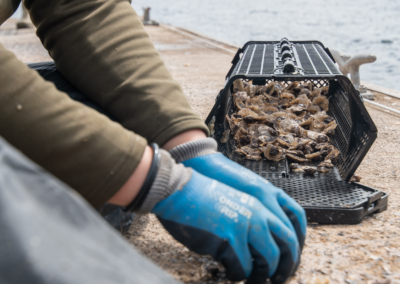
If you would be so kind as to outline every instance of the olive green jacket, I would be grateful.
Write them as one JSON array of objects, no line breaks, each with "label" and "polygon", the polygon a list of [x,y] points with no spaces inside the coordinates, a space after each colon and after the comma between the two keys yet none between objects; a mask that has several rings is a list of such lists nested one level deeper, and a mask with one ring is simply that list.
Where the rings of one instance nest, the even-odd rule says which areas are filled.
[{"label": "olive green jacket", "polygon": [[12,16],[17,9],[21,1],[22,0],[0,0],[0,25],[4,23],[8,18]]},{"label": "olive green jacket", "polygon": [[202,129],[207,133],[207,128],[198,115],[194,113],[179,85],[172,77],[150,40],[139,18],[127,0],[25,0],[25,5],[36,28],[38,36],[61,72],[75,87],[117,118],[121,125],[113,122],[104,116],[72,100],[65,94],[56,90],[53,84],[44,81],[36,72],[31,70],[0,45],[0,135],[30,158],[76,190],[95,206],[102,204],[117,192],[137,167],[148,141],[162,145],[177,134],[190,129]]}]

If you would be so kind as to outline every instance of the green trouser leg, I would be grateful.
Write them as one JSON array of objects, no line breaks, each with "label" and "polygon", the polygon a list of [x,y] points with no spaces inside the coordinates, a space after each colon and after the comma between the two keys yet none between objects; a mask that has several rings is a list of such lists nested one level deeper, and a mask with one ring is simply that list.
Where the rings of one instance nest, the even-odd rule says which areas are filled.
[{"label": "green trouser leg", "polygon": [[139,18],[127,0],[71,0],[67,1],[55,0],[26,0],[25,4],[30,14],[32,21],[37,28],[37,34],[55,62],[58,69],[77,89],[115,116],[124,127],[144,137],[150,142],[155,142],[162,146],[171,138],[184,131],[191,129],[201,129],[208,134],[208,129],[199,116],[194,113],[179,85],[172,77],[150,40]]},{"label": "green trouser leg", "polygon": [[0,243],[0,283],[17,284],[72,284],[83,283],[108,284],[112,283],[125,284],[178,284],[178,282],[164,272],[138,251],[125,239],[112,228],[105,223],[87,203],[64,184],[27,159],[7,143],[0,137]]}]

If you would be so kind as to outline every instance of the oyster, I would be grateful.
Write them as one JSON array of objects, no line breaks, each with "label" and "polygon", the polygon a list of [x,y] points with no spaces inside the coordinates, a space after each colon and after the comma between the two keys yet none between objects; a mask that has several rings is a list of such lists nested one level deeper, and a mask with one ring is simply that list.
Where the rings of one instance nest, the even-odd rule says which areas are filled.
[{"label": "oyster", "polygon": [[[286,158],[293,162],[290,167],[294,171],[312,174],[316,172],[325,173],[333,167],[332,160],[336,159],[341,152],[331,144],[329,137],[334,134],[337,127],[336,121],[327,114],[329,107],[329,101],[328,97],[329,87],[317,88],[312,82],[304,83],[293,81],[286,88],[282,82],[271,82],[264,86],[254,85],[251,81],[239,80],[234,81],[232,88],[232,96],[235,112],[230,116],[225,116],[230,128],[223,133],[220,143],[227,143],[230,134],[234,138],[237,148],[234,153],[245,159],[258,161],[262,159],[262,153],[270,161],[279,161]],[[318,160],[318,167],[301,166],[299,163],[309,162],[317,164]]]},{"label": "oyster", "polygon": [[247,155],[246,158],[246,159],[251,160],[253,160],[258,161],[262,159],[262,157],[260,156],[251,155]]},{"label": "oyster", "polygon": [[299,94],[300,95],[304,94],[305,95],[307,96],[310,95],[310,90],[307,88],[302,88],[302,89]]},{"label": "oyster", "polygon": [[321,160],[323,159],[323,155],[322,152],[316,152],[311,154],[307,154],[304,156],[308,159],[313,160]]},{"label": "oyster", "polygon": [[312,116],[310,117],[306,120],[300,123],[300,126],[305,127],[309,127],[313,124],[314,120],[314,119]]},{"label": "oyster", "polygon": [[257,148],[253,148],[248,146],[245,146],[240,149],[247,153],[247,155],[261,156],[259,155],[263,152]]},{"label": "oyster", "polygon": [[329,102],[328,98],[322,95],[313,99],[313,104],[317,105],[324,111],[328,111],[329,107]]},{"label": "oyster", "polygon": [[332,160],[325,160],[319,164],[318,167],[322,166],[321,167],[329,168],[333,168],[334,166],[331,161]]},{"label": "oyster", "polygon": [[323,87],[321,89],[321,94],[322,96],[326,96],[327,95],[329,91],[329,87],[327,86]]},{"label": "oyster", "polygon": [[259,136],[258,138],[261,143],[265,145],[266,144],[270,143],[274,143],[277,139],[277,137],[271,136],[261,135],[263,136]]},{"label": "oyster", "polygon": [[233,152],[235,153],[239,156],[243,158],[247,156],[247,153],[240,149],[237,149]]},{"label": "oyster", "polygon": [[247,116],[243,117],[243,120],[247,123],[255,123],[265,120],[265,117],[257,116]]},{"label": "oyster", "polygon": [[333,148],[325,158],[325,161],[329,160],[332,161],[336,159],[340,153],[340,151],[334,147],[333,146],[329,146]]},{"label": "oyster", "polygon": [[302,167],[305,173],[308,174],[313,174],[317,171],[317,167],[309,166],[304,166]]},{"label": "oyster", "polygon": [[290,169],[296,169],[300,167],[301,166],[297,163],[291,163],[289,166]]},{"label": "oyster", "polygon": [[309,162],[309,159],[299,157],[299,156],[288,153],[285,155],[292,160],[296,162]]},{"label": "oyster", "polygon": [[246,135],[239,137],[239,141],[240,145],[244,145],[243,146],[247,145],[251,143],[251,137],[249,135]]},{"label": "oyster", "polygon": [[328,135],[330,133],[332,133],[333,135],[335,128],[336,130],[337,125],[335,121],[331,121],[333,122],[330,122],[322,132],[323,134]]},{"label": "oyster", "polygon": [[307,109],[305,105],[301,104],[297,104],[299,105],[295,105],[288,109],[292,112],[298,115],[299,114],[305,111],[307,110],[305,109]]},{"label": "oyster", "polygon": [[290,93],[285,92],[281,94],[280,98],[283,99],[288,99],[290,101],[295,100],[295,96],[291,93]]},{"label": "oyster", "polygon": [[319,171],[317,172],[324,173],[328,173],[330,170],[323,166],[318,165],[317,170]]},{"label": "oyster", "polygon": [[232,134],[235,134],[238,129],[239,129],[239,125],[236,123],[231,119],[230,120],[228,113],[226,116],[226,121],[227,119]]},{"label": "oyster", "polygon": [[225,143],[227,142],[229,138],[230,130],[226,130],[225,133],[224,131],[220,140],[221,143]]},{"label": "oyster", "polygon": [[301,157],[303,157],[304,159],[305,155],[301,150],[285,150],[286,154],[290,154],[295,155]]},{"label": "oyster", "polygon": [[285,154],[282,148],[277,146],[271,145],[273,144],[268,144],[267,147],[264,148],[264,156],[269,160],[277,162],[285,158]]},{"label": "oyster", "polygon": [[262,108],[262,111],[266,114],[272,114],[278,112],[278,109],[276,107],[272,106],[266,106]]},{"label": "oyster", "polygon": [[311,154],[313,151],[312,147],[309,145],[305,145],[303,148],[303,152],[306,154]]},{"label": "oyster", "polygon": [[249,160],[255,160],[257,161],[262,159],[261,155],[262,151],[257,148],[254,148],[250,146],[244,146],[239,149],[236,149],[234,152],[239,155],[239,156]]},{"label": "oyster", "polygon": [[244,88],[245,92],[249,95],[248,96],[252,98],[253,97],[256,95],[257,88],[256,86],[252,84],[248,84],[246,88],[245,86],[245,90]]},{"label": "oyster", "polygon": [[296,163],[291,163],[293,164],[290,164],[291,171],[295,172],[299,172],[307,174],[313,174],[317,171],[317,167],[307,166],[300,166]]},{"label": "oyster", "polygon": [[266,93],[270,96],[272,96],[273,92],[274,94],[275,88],[275,84],[274,82],[270,82],[266,87]]},{"label": "oyster", "polygon": [[235,104],[238,109],[242,109],[247,107],[246,106],[243,101],[239,98],[236,98],[235,100]]},{"label": "oyster", "polygon": [[354,174],[350,180],[350,182],[360,182],[361,180],[361,176],[360,176],[356,174]]},{"label": "oyster", "polygon": [[322,143],[315,145],[314,149],[315,148],[317,150],[328,150],[329,146],[330,146],[329,143]]},{"label": "oyster", "polygon": [[271,136],[278,136],[279,134],[279,132],[274,129],[270,127],[265,125],[262,125],[258,127],[258,132],[260,135]]},{"label": "oyster", "polygon": [[240,79],[238,79],[233,82],[233,91],[234,93],[239,92],[243,92],[245,88],[242,80]]},{"label": "oyster", "polygon": [[318,89],[313,90],[308,96],[310,100],[312,100],[317,97],[321,95],[321,89],[316,88]]},{"label": "oyster", "polygon": [[329,139],[326,135],[313,131],[308,130],[307,132],[306,130],[306,136],[311,139],[317,142],[318,143],[324,143],[329,141]]},{"label": "oyster", "polygon": [[276,138],[278,139],[276,140],[282,147],[289,148],[292,146],[291,144],[280,138]]},{"label": "oyster", "polygon": [[312,114],[315,114],[321,111],[320,107],[318,105],[314,104],[310,104],[310,105],[307,109],[308,112]]}]

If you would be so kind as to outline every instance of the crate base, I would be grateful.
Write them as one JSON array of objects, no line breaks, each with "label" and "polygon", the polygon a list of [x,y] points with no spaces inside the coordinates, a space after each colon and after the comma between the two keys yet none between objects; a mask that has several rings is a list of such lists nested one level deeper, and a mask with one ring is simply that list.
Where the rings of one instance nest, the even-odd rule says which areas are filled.
[{"label": "crate base", "polygon": [[344,210],[342,209],[313,208],[304,207],[306,212],[307,218],[308,223],[329,224],[360,224],[365,217],[375,213],[379,213],[386,210],[388,205],[388,196],[385,192],[384,194],[375,204],[371,204],[367,209],[364,206],[356,208]]}]

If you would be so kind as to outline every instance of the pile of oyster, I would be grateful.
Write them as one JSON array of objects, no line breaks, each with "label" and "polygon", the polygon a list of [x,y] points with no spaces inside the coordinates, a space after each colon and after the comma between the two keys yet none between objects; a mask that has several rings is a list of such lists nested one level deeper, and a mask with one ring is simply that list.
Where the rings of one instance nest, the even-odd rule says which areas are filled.
[{"label": "pile of oyster", "polygon": [[[239,79],[234,82],[232,96],[235,112],[230,116],[226,116],[230,129],[224,132],[220,142],[226,143],[230,135],[234,138],[237,148],[234,153],[245,159],[258,161],[264,157],[269,160],[277,162],[286,158],[291,162],[290,167],[292,171],[313,174],[317,171],[326,174],[333,166],[332,162],[337,158],[340,153],[330,142],[330,137],[334,134],[337,124],[335,120],[327,114],[329,107],[329,101],[327,97],[329,87],[316,88],[312,82],[304,83],[293,81],[286,87],[279,82],[272,82],[265,86],[254,85],[250,82]],[[305,162],[313,162],[318,167],[301,165]]]}]

